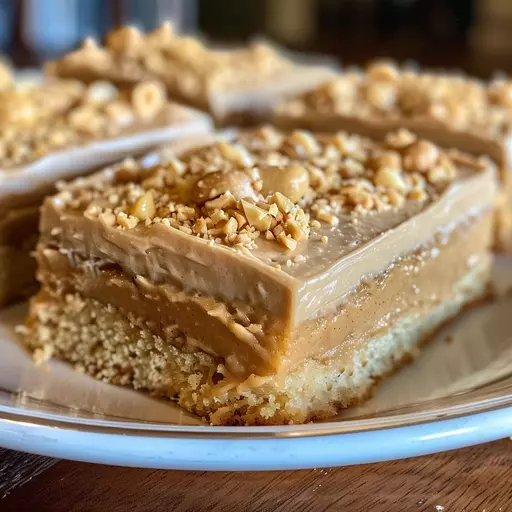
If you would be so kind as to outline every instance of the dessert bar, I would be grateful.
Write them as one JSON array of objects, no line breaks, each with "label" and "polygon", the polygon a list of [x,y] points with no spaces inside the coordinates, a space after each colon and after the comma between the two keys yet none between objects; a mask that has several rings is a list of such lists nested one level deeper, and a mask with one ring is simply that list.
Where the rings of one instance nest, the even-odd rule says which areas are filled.
[{"label": "dessert bar", "polygon": [[489,84],[461,76],[411,71],[385,62],[375,62],[364,72],[348,72],[308,92],[285,101],[277,107],[275,119],[277,125],[285,129],[302,128],[321,131],[346,130],[375,138],[382,138],[391,130],[406,128],[444,147],[454,147],[475,155],[489,155],[497,162],[501,172],[501,197],[496,219],[496,245],[499,250],[512,251],[512,166],[510,148],[512,144],[511,124],[512,94],[512,82],[497,80]]},{"label": "dessert bar", "polygon": [[47,72],[62,77],[77,78],[86,82],[99,79],[107,79],[122,85],[133,85],[144,79],[159,79],[166,85],[169,95],[173,100],[194,106],[211,114],[218,125],[249,124],[269,118],[274,106],[283,96],[306,90],[334,75],[334,71],[327,66],[303,64],[287,58],[265,43],[253,44],[242,49],[222,50],[209,48],[196,38],[176,35],[170,24],[165,23],[154,31],[145,34],[130,26],[120,28],[107,35],[105,47],[100,47],[92,40],[86,40],[81,48],[47,65]]},{"label": "dessert bar", "polygon": [[127,155],[144,152],[157,145],[185,135],[210,131],[211,124],[207,116],[200,112],[168,102],[163,86],[155,82],[142,82],[130,92],[122,91],[109,82],[96,82],[88,86],[75,81],[55,80],[44,84],[20,89],[11,88],[0,92],[0,306],[27,295],[34,287],[35,263],[29,252],[34,248],[37,234],[38,210],[44,195],[55,191],[54,185],[56,181],[92,172]]},{"label": "dessert bar", "polygon": [[37,258],[41,292],[33,299],[24,331],[24,341],[39,362],[53,356],[71,362],[77,370],[107,382],[125,385],[170,398],[214,424],[287,424],[327,418],[367,397],[380,378],[401,367],[438,328],[487,294],[491,262],[492,218],[497,192],[494,163],[455,151],[447,151],[404,130],[390,133],[380,142],[341,132],[323,135],[304,131],[282,132],[268,127],[238,133],[234,138],[185,151],[164,165],[126,165],[72,182],[44,202]]}]

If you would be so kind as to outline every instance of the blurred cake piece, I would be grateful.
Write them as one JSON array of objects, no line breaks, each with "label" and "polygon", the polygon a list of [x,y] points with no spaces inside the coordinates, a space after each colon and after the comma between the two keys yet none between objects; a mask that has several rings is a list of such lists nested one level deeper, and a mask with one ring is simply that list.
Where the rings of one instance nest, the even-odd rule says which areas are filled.
[{"label": "blurred cake piece", "polygon": [[512,135],[511,131],[512,93],[512,82],[500,80],[489,84],[458,75],[418,72],[400,68],[391,63],[379,61],[370,65],[366,71],[346,73],[308,92],[286,100],[276,108],[275,123],[285,129],[304,128],[320,131],[347,130],[367,136],[381,139],[391,130],[406,128],[444,147],[453,147],[475,155],[488,155],[498,162],[501,172],[501,194],[496,220],[496,245],[499,250],[512,251]]},{"label": "blurred cake piece", "polygon": [[168,102],[164,86],[156,82],[142,82],[128,93],[107,82],[95,82],[88,86],[76,81],[54,80],[40,85],[8,89],[0,92],[0,306],[27,295],[35,285],[34,274],[35,262],[30,255],[37,235],[38,211],[43,195],[54,192],[54,182],[89,173],[129,155],[145,152],[158,145],[189,134],[209,132],[211,124],[207,116],[191,109]]},{"label": "blurred cake piece", "polygon": [[218,125],[249,124],[268,119],[274,105],[286,95],[306,90],[333,76],[333,70],[326,66],[301,64],[285,57],[267,44],[260,43],[233,50],[217,50],[206,46],[198,39],[174,34],[171,25],[164,24],[156,30],[145,34],[132,27],[126,26],[114,31],[107,36],[105,46],[100,48],[92,39],[86,40],[79,49],[46,66],[47,72],[60,77],[75,78],[88,82],[99,79],[108,79],[119,85],[133,85],[142,80],[157,79],[164,81],[171,99],[202,109],[211,114]]},{"label": "blurred cake piece", "polygon": [[13,75],[10,67],[8,63],[0,61],[0,90],[8,89],[13,86],[14,80]]},{"label": "blurred cake piece", "polygon": [[75,181],[43,203],[40,240],[37,250],[38,276],[43,288],[32,301],[24,339],[37,358],[52,356],[70,361],[76,368],[106,382],[131,386],[172,399],[215,424],[287,424],[326,418],[366,397],[378,381],[413,356],[441,325],[487,294],[491,266],[492,216],[496,196],[495,165],[440,148],[405,131],[390,133],[382,143],[349,134],[317,135],[304,131],[285,133],[267,127],[188,151],[165,164],[124,166]]}]

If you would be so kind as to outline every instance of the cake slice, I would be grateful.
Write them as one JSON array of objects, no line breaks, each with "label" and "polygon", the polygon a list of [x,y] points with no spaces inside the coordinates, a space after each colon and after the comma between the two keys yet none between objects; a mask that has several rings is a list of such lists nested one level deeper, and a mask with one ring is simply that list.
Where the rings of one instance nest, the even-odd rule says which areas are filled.
[{"label": "cake slice", "polygon": [[512,252],[512,163],[511,158],[512,134],[511,130],[512,82],[497,80],[489,84],[462,76],[402,70],[393,64],[384,62],[375,62],[364,72],[348,72],[303,94],[286,100],[276,108],[275,121],[278,126],[284,129],[304,128],[318,131],[329,131],[346,130],[366,136],[382,139],[391,130],[405,128],[444,147],[453,147],[475,155],[488,155],[496,161],[500,169],[501,191],[500,203],[496,218],[496,245],[499,250]]},{"label": "cake slice", "polygon": [[287,57],[267,44],[260,43],[233,50],[222,50],[210,48],[197,39],[187,36],[176,35],[169,23],[165,23],[156,30],[145,34],[130,26],[121,27],[107,35],[105,47],[100,47],[92,40],[86,40],[81,48],[47,65],[47,72],[60,77],[77,78],[86,82],[99,79],[107,79],[124,86],[131,86],[143,80],[156,78],[164,82],[172,99],[195,107],[210,113],[219,126],[250,124],[269,118],[276,103],[285,96],[309,89],[333,76],[335,71],[324,65],[308,65]]},{"label": "cake slice", "polygon": [[0,307],[33,293],[35,264],[30,252],[34,249],[37,233],[38,211],[44,195],[55,191],[54,184],[57,180],[70,178],[91,172],[131,154],[140,154],[158,145],[188,134],[205,133],[211,129],[211,121],[202,113],[167,102],[164,88],[156,82],[142,82],[130,92],[120,91],[112,83],[96,82],[87,87],[75,81],[57,80],[40,85],[0,92]]},{"label": "cake slice", "polygon": [[382,143],[348,134],[316,135],[302,130],[284,134],[272,128],[262,128],[186,152],[165,165],[119,167],[72,183],[44,202],[37,258],[41,291],[32,301],[23,339],[38,361],[52,356],[72,362],[76,369],[107,382],[131,386],[171,399],[215,424],[285,424],[327,418],[365,398],[380,379],[401,366],[442,325],[487,294],[491,262],[492,218],[497,189],[494,164],[453,151],[447,152],[409,132],[390,133]]}]

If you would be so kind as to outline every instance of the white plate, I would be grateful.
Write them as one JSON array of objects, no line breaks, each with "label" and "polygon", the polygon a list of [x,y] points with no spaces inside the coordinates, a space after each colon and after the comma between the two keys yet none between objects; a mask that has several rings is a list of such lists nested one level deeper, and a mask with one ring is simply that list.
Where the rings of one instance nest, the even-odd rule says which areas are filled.
[{"label": "white plate", "polygon": [[[37,368],[17,342],[14,326],[22,320],[26,307],[20,306],[0,313],[0,446],[62,458],[110,464],[158,468],[208,470],[296,469],[362,463],[419,455],[480,443],[512,435],[512,295],[493,303],[482,306],[466,314],[427,346],[416,361],[386,381],[377,390],[373,398],[361,406],[346,411],[333,421],[299,426],[267,427],[213,427],[184,412],[169,401],[153,399],[143,393],[104,384],[74,372],[64,363],[54,361]],[[502,285],[512,282],[512,262],[502,259],[496,269],[496,282]]]}]

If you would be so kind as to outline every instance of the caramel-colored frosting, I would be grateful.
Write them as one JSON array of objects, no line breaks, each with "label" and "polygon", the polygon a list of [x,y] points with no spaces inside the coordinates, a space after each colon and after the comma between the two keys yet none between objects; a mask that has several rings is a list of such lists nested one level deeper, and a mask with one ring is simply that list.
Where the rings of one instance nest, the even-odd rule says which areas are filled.
[{"label": "caramel-colored frosting", "polygon": [[385,120],[427,122],[492,138],[501,136],[509,131],[511,122],[510,111],[512,104],[512,82],[497,79],[489,84],[459,75],[441,74],[402,69],[392,63],[376,62],[371,65],[363,72],[348,72],[301,95],[284,101],[277,109],[277,116],[299,119],[314,115],[337,116],[374,121]]}]

